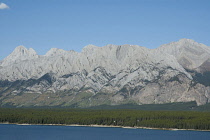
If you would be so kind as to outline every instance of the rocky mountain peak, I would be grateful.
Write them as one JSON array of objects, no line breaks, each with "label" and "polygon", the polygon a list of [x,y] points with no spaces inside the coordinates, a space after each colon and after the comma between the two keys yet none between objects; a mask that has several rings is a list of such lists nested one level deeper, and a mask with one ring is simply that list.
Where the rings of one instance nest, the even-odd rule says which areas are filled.
[{"label": "rocky mountain peak", "polygon": [[28,49],[21,45],[17,47],[16,47],[13,52],[20,52]]},{"label": "rocky mountain peak", "polygon": [[20,46],[16,47],[12,53],[4,59],[1,65],[1,66],[5,66],[9,65],[13,63],[17,63],[24,60],[28,60],[36,58],[38,58],[38,56],[35,50],[31,48],[29,49],[28,49],[23,46]]},{"label": "rocky mountain peak", "polygon": [[86,46],[82,49],[82,51],[83,53],[88,52],[86,53],[91,52],[95,51],[98,47],[94,45],[90,44]]},{"label": "rocky mountain peak", "polygon": [[183,67],[189,69],[195,69],[197,68],[204,62],[208,59],[210,58],[210,48],[207,46],[203,44],[195,42],[194,40],[188,39],[181,39],[177,42],[174,42],[160,46],[157,50],[163,53],[167,53],[174,56]]},{"label": "rocky mountain peak", "polygon": [[10,54],[13,55],[20,56],[27,55],[30,56],[28,55],[33,56],[37,55],[37,54],[33,48],[30,48],[28,49],[21,45],[21,46],[16,47],[12,53]]},{"label": "rocky mountain peak", "polygon": [[193,44],[194,43],[198,43],[191,39],[182,38],[184,39],[181,39],[177,42],[182,43],[189,43]]},{"label": "rocky mountain peak", "polygon": [[62,49],[55,48],[51,48],[45,55],[46,56],[51,56],[60,55],[64,55],[69,51],[66,51]]}]

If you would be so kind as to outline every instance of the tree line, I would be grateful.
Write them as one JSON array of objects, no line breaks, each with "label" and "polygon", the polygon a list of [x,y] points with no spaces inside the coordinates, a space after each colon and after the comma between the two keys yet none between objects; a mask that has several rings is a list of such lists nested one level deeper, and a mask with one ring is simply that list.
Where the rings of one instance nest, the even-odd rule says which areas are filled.
[{"label": "tree line", "polygon": [[25,123],[32,124],[54,124],[69,125],[73,124],[84,125],[109,125],[120,126],[141,127],[164,128],[190,129],[206,130],[210,130],[210,112],[181,111],[151,111],[129,110],[107,110],[75,109],[35,109],[17,108],[19,109],[11,108],[0,108],[0,123],[16,123],[21,124]]}]

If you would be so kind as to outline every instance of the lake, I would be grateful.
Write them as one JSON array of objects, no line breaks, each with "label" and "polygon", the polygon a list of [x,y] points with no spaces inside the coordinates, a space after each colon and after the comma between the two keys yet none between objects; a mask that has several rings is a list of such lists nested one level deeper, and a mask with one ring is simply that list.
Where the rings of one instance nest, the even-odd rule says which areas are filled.
[{"label": "lake", "polygon": [[139,129],[114,128],[108,127],[96,127],[64,126],[60,126],[32,125],[22,125],[4,124],[0,124],[0,140],[209,140],[210,138],[210,132],[200,131],[177,131],[161,130]]}]

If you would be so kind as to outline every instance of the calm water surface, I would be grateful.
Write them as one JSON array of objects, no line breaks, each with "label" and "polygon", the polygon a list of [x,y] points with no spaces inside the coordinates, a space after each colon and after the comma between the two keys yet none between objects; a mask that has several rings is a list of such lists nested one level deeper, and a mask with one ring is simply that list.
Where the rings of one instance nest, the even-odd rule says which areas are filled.
[{"label": "calm water surface", "polygon": [[192,131],[175,131],[157,130],[135,129],[115,128],[111,128],[89,127],[84,127],[62,126],[52,126],[30,125],[15,125],[1,124],[0,127],[0,140],[210,140],[210,132]]}]

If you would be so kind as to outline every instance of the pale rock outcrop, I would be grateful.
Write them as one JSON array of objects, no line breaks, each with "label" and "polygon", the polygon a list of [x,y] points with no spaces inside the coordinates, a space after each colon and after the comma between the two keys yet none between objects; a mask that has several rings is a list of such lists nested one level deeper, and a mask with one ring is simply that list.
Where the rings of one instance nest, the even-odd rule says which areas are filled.
[{"label": "pale rock outcrop", "polygon": [[195,69],[202,65],[204,62],[210,58],[210,48],[207,46],[203,44],[195,42],[194,40],[188,39],[182,39],[177,42],[173,42],[168,44],[165,44],[156,49],[157,50],[161,52],[167,53],[172,55],[175,56],[179,63],[180,64],[185,68],[190,69]]}]

